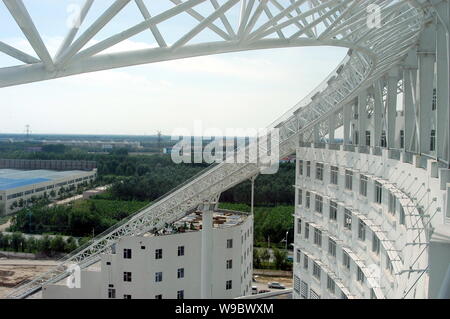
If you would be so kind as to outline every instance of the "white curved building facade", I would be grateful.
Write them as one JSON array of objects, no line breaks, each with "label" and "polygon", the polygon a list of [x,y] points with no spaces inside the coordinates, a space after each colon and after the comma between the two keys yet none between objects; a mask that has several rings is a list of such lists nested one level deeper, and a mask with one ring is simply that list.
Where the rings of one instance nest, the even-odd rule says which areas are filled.
[{"label": "white curved building facade", "polygon": [[448,170],[439,168],[435,160],[428,159],[424,161],[417,155],[374,148],[370,149],[330,144],[326,146],[319,144],[297,149],[295,224],[294,297],[302,298],[436,298],[441,288],[450,259],[450,243],[448,235],[445,194],[448,187]]}]

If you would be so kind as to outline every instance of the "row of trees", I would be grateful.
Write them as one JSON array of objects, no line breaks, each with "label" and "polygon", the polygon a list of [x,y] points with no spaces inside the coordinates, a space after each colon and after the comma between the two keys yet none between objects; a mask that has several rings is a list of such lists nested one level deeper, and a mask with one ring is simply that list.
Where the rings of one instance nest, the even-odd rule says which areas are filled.
[{"label": "row of trees", "polygon": [[266,248],[254,248],[253,253],[253,262],[254,268],[259,269],[267,269],[288,270],[292,270],[292,262],[288,260],[287,256],[287,251],[282,249],[274,248],[272,250],[273,256],[271,256],[270,250]]},{"label": "row of trees", "polygon": [[[254,246],[267,247],[268,245],[272,245],[284,248],[286,244],[286,232],[289,232],[287,237],[288,243],[292,243],[294,238],[294,223],[292,215],[294,212],[294,207],[289,205],[280,205],[273,207],[254,207]],[[250,206],[246,204],[226,203],[220,203],[218,207],[225,209],[247,212],[250,212]]]},{"label": "row of trees", "polygon": [[38,205],[19,211],[11,220],[11,225],[8,230],[15,232],[22,232],[32,234],[60,234],[81,237],[101,233],[121,220],[145,206],[149,202],[107,200],[105,199],[92,199],[83,201],[76,201],[67,205],[61,205],[49,207],[46,205]]},{"label": "row of trees", "polygon": [[32,253],[39,253],[50,257],[62,253],[68,253],[78,248],[79,246],[84,244],[89,239],[85,238],[78,240],[72,237],[65,239],[61,236],[51,237],[47,235],[40,237],[35,237],[31,236],[25,237],[21,233],[5,234],[0,232],[0,250],[5,251]]},{"label": "row of trees", "polygon": [[[3,153],[1,157],[12,158],[43,159],[78,160],[92,160],[97,162],[99,178],[104,183],[114,183],[113,192],[118,199],[131,200],[154,200],[206,168],[208,164],[175,164],[169,155],[132,156],[125,150],[114,150],[109,154],[94,154],[81,150],[66,149],[63,153],[59,148],[53,152],[43,152],[31,153],[17,150]],[[295,182],[295,163],[281,163],[277,174],[261,175],[255,181],[255,205],[264,205],[293,204],[295,191],[292,186]],[[222,194],[220,201],[238,203],[250,203],[250,182],[247,181],[238,185]]]}]

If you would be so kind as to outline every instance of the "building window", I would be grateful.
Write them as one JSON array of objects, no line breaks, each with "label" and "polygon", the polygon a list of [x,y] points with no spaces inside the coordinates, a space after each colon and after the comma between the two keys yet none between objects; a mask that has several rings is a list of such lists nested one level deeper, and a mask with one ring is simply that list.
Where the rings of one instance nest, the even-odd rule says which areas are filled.
[{"label": "building window", "polygon": [[360,194],[364,196],[367,196],[367,176],[363,175],[360,175]]},{"label": "building window", "polygon": [[226,280],[226,290],[231,290],[232,288],[232,280],[228,280],[227,282]]},{"label": "building window", "polygon": [[381,147],[387,147],[386,132],[384,131],[382,131],[381,136]]},{"label": "building window", "polygon": [[124,294],[123,297],[123,299],[132,299],[132,296],[128,294]]},{"label": "building window", "polygon": [[320,281],[321,274],[321,270],[319,265],[315,262],[313,262],[313,276]]},{"label": "building window", "polygon": [[350,270],[350,257],[344,250],[343,252],[343,266],[348,270]]},{"label": "building window", "polygon": [[301,298],[306,299],[308,298],[308,284],[306,282],[302,281],[301,282]]},{"label": "building window", "polygon": [[353,175],[353,171],[349,170],[345,170],[345,188],[349,190],[352,190]]},{"label": "building window", "polygon": [[392,263],[389,257],[387,255],[386,257],[386,269],[392,274],[393,272],[393,268]]},{"label": "building window", "polygon": [[302,221],[299,217],[297,220],[297,234],[301,234],[302,225]]},{"label": "building window", "polygon": [[306,176],[309,177],[310,177],[311,167],[311,161],[307,161],[306,164]]},{"label": "building window", "polygon": [[359,266],[357,268],[357,281],[361,283],[361,284],[364,283],[364,278],[365,280],[364,276],[365,278],[364,274]]},{"label": "building window", "polygon": [[227,248],[233,248],[233,239],[227,239]]},{"label": "building window", "polygon": [[113,288],[109,288],[108,291],[108,298],[111,299],[115,299],[116,297],[116,290]]},{"label": "building window", "polygon": [[184,268],[179,268],[177,271],[177,278],[180,279],[180,278],[184,278]]},{"label": "building window", "polygon": [[322,231],[317,228],[315,228],[314,231],[314,244],[315,244],[321,247],[322,245]]},{"label": "building window", "polygon": [[365,134],[366,139],[365,141],[366,145],[365,143],[366,146],[370,146],[371,133],[370,131],[366,131]]},{"label": "building window", "polygon": [[365,241],[365,224],[363,220],[359,219],[358,224],[358,239],[362,241]]},{"label": "building window", "polygon": [[390,193],[389,196],[389,201],[388,210],[390,214],[395,216],[396,210],[396,199],[394,195]]},{"label": "building window", "polygon": [[332,220],[336,221],[337,219],[337,203],[333,201],[330,201],[329,208],[329,216],[330,220]]},{"label": "building window", "polygon": [[183,246],[178,246],[178,248],[177,255],[180,256],[184,256],[185,252],[185,247]]},{"label": "building window", "polygon": [[155,295],[155,299],[162,299],[162,294],[158,294],[160,295]]},{"label": "building window", "polygon": [[123,258],[126,259],[131,259],[132,257],[132,250],[130,249],[123,249]]},{"label": "building window", "polygon": [[156,272],[155,275],[155,282],[161,282],[163,279],[163,273],[161,272]]},{"label": "building window", "polygon": [[177,299],[184,299],[184,290],[180,290],[178,291],[177,292]]},{"label": "building window", "polygon": [[344,209],[344,228],[351,230],[352,228],[352,214],[350,210],[346,209]]},{"label": "building window", "polygon": [[309,260],[308,256],[304,254],[303,261],[303,267],[304,269],[308,269],[309,264]]},{"label": "building window", "polygon": [[316,163],[316,178],[317,180],[321,180],[322,182],[323,178],[323,163]]},{"label": "building window", "polygon": [[374,232],[373,236],[372,245],[372,250],[375,254],[379,255],[380,251],[380,241]]},{"label": "building window", "polygon": [[400,205],[400,211],[399,222],[401,225],[405,225],[405,214],[403,206]]},{"label": "building window", "polygon": [[335,292],[335,283],[333,279],[328,275],[327,278],[327,288],[330,292],[334,294]]},{"label": "building window", "polygon": [[375,202],[379,204],[383,203],[382,202],[382,185],[378,182],[376,180],[375,185]]},{"label": "building window", "polygon": [[400,130],[400,148],[404,148],[404,130]]},{"label": "building window", "polygon": [[303,195],[302,189],[298,189],[298,205],[302,205],[302,196],[303,198],[302,193]]},{"label": "building window", "polygon": [[434,130],[431,130],[430,137],[430,151],[435,151],[436,145],[436,130],[432,129]]},{"label": "building window", "polygon": [[232,269],[232,259],[228,260],[226,262],[226,269]]},{"label": "building window", "polygon": [[299,160],[299,175],[303,175],[303,160]]},{"label": "building window", "polygon": [[296,251],[296,262],[299,263],[301,262],[301,252],[298,248]]},{"label": "building window", "polygon": [[328,252],[331,256],[336,257],[336,243],[333,239],[329,238],[328,243]]},{"label": "building window", "polygon": [[322,214],[323,210],[323,197],[319,195],[315,195],[315,211],[321,214]]},{"label": "building window", "polygon": [[130,272],[124,272],[123,275],[123,281],[126,282],[131,282],[132,280],[132,273]]},{"label": "building window", "polygon": [[162,254],[163,250],[161,249],[156,249],[155,252],[155,259],[162,259]]},{"label": "building window", "polygon": [[310,198],[311,196],[309,191],[307,191],[306,194],[306,199],[305,204],[306,208],[310,208]]},{"label": "building window", "polygon": [[338,167],[334,166],[331,166],[330,171],[330,183],[333,184],[337,185],[338,183],[338,177],[339,171]]},{"label": "building window", "polygon": [[306,240],[307,239],[309,238],[309,223],[305,223],[305,232],[304,236]]}]

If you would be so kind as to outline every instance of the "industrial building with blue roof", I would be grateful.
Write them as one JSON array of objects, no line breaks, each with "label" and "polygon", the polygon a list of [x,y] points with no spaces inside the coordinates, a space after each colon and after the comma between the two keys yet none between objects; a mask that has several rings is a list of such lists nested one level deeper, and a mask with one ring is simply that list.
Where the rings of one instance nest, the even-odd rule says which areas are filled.
[{"label": "industrial building with blue roof", "polygon": [[66,171],[36,170],[0,169],[0,216],[13,213],[21,208],[17,203],[21,200],[26,203],[30,201],[32,197],[50,196],[50,194],[57,195],[61,188],[75,188],[80,184],[92,181],[97,177],[97,170],[87,171],[80,171],[76,170]]}]

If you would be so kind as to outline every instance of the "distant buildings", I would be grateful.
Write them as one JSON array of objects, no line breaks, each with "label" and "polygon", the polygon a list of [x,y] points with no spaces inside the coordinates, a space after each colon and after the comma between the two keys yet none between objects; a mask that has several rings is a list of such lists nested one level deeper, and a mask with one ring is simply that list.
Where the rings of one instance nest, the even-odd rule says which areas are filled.
[{"label": "distant buildings", "polygon": [[74,190],[81,184],[93,181],[97,175],[97,170],[85,171],[74,170],[70,171],[34,170],[0,169],[0,216],[10,214],[19,210],[36,198],[47,196],[50,197],[56,197],[64,189],[69,191]]},{"label": "distant buildings", "polygon": [[[202,268],[202,254],[204,250],[202,244],[203,221],[201,212],[196,212],[185,217],[155,234],[149,233],[142,236],[125,237],[116,244],[112,253],[102,255],[99,263],[81,271],[81,288],[69,288],[64,281],[43,287],[43,298],[54,299],[88,298],[103,299],[125,298],[142,299],[172,299],[201,298],[202,277],[206,270]],[[250,214],[231,211],[220,210],[214,212],[210,241],[213,245],[211,251],[211,262],[207,264],[211,277],[209,293],[211,298],[233,298],[251,294],[253,243],[253,218]]]}]

